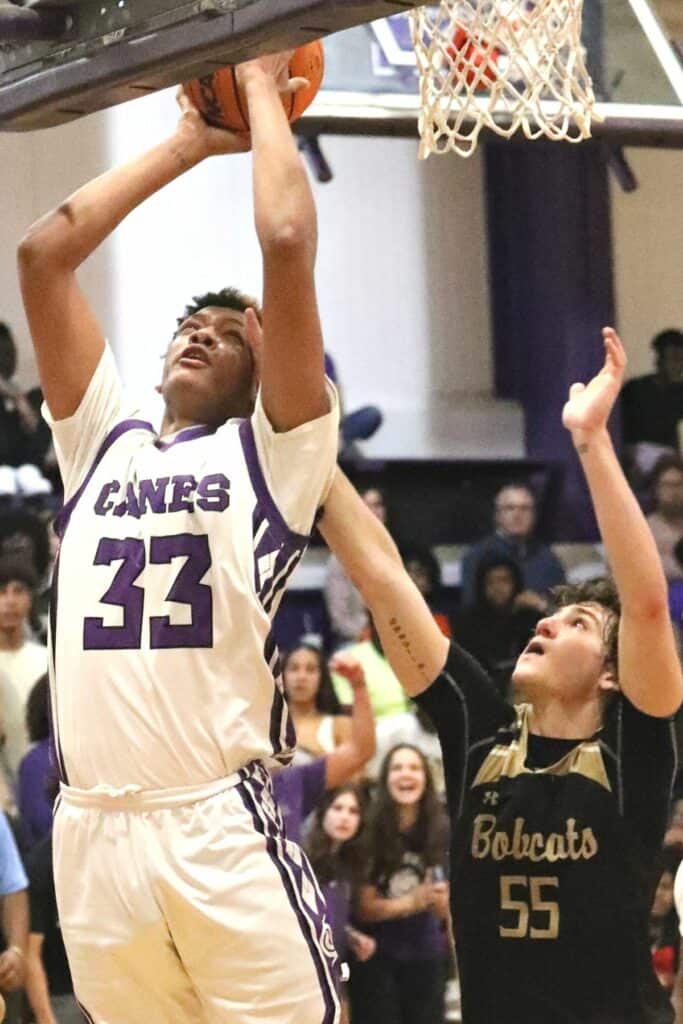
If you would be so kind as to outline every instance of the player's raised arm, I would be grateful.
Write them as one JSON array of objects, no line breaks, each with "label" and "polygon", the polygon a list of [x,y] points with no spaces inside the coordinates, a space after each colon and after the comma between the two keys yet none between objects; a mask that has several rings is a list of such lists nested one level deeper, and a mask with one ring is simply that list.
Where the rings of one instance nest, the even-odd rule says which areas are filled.
[{"label": "player's raised arm", "polygon": [[247,96],[252,141],[255,224],[263,256],[263,342],[261,358],[261,390],[263,406],[275,431],[286,431],[329,412],[324,380],[323,346],[314,283],[314,269],[317,245],[317,219],[311,188],[281,103],[279,90],[287,88],[289,53],[250,61],[238,68],[238,79]]},{"label": "player's raised arm", "polygon": [[210,155],[248,149],[248,138],[209,127],[185,97],[181,101],[182,115],[172,135],[144,154],[102,175],[85,185],[31,227],[19,245],[18,258],[21,288],[37,359],[42,388],[52,415],[56,420],[68,417],[76,410],[102,354],[105,339],[96,318],[77,283],[76,270],[134,208],[171,181]]},{"label": "player's raised arm", "polygon": [[397,548],[387,531],[367,507],[341,470],[337,469],[325,505],[325,512],[318,526],[326,541],[360,592],[373,618],[381,640],[383,650],[394,672],[409,696],[416,696],[428,687],[443,669],[450,645],[439,629],[423,598],[406,572]]},{"label": "player's raised arm", "polygon": [[642,711],[653,716],[669,716],[677,710],[683,699],[683,678],[669,615],[666,582],[654,540],[641,510],[623,474],[607,429],[607,420],[621,388],[626,359],[621,342],[612,327],[603,330],[605,359],[602,370],[587,384],[573,384],[563,411],[563,423],[570,432],[585,473],[602,537],[622,607],[619,632],[619,685],[626,697]]}]

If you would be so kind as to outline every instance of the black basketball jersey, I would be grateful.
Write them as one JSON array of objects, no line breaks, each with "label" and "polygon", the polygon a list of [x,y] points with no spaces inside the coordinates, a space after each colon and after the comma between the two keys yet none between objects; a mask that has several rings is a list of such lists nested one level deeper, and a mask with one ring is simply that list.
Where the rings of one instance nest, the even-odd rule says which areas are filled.
[{"label": "black basketball jersey", "polygon": [[621,695],[613,699],[600,732],[584,741],[550,739],[529,734],[530,705],[510,706],[500,698],[480,665],[453,644],[443,674],[417,699],[437,727],[443,751],[448,801],[452,821],[451,864],[452,911],[461,983],[464,1024],[667,1024],[675,1019],[668,999],[652,970],[647,924],[677,762],[672,720],[645,716]]}]

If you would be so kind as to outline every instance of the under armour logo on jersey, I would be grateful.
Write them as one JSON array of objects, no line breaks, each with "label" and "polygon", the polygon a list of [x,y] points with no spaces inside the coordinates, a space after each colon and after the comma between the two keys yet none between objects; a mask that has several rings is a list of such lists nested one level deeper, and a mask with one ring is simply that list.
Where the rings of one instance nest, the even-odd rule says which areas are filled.
[{"label": "under armour logo on jersey", "polygon": [[493,790],[489,790],[484,793],[483,803],[488,805],[495,806],[498,804],[500,795],[497,791]]}]

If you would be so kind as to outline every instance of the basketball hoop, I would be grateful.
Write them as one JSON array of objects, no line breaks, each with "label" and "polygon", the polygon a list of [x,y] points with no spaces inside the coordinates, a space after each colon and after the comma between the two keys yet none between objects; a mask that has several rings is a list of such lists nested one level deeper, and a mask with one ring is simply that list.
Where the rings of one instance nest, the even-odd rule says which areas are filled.
[{"label": "basketball hoop", "polygon": [[469,157],[476,148],[482,126],[508,139],[520,128],[529,140],[540,137],[577,142],[589,137],[595,99],[591,79],[586,67],[581,39],[582,0],[441,0],[441,4],[417,8],[411,12],[411,28],[420,78],[421,112],[419,117],[420,157],[452,150]]}]

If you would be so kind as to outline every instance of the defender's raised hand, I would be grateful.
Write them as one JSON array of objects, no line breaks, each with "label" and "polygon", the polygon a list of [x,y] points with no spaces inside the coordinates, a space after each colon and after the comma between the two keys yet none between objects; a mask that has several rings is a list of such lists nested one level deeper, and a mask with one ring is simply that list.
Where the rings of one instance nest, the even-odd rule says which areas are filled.
[{"label": "defender's raised hand", "polygon": [[605,428],[608,419],[622,386],[624,370],[627,360],[621,341],[613,328],[607,327],[602,330],[605,349],[605,360],[602,369],[588,384],[578,383],[571,384],[568,400],[565,404],[562,416],[563,424],[573,435],[594,433]]}]

